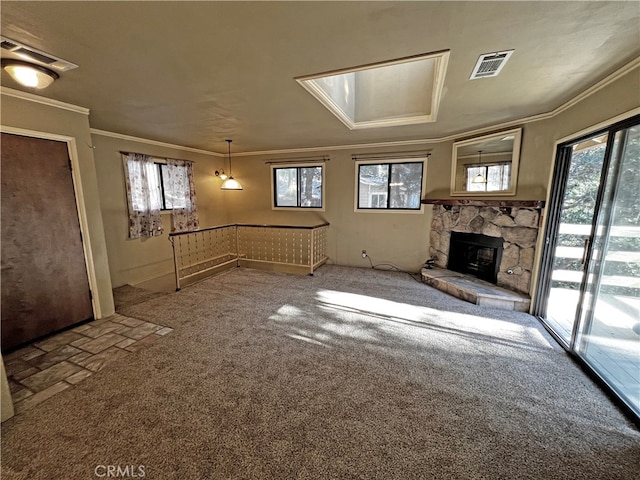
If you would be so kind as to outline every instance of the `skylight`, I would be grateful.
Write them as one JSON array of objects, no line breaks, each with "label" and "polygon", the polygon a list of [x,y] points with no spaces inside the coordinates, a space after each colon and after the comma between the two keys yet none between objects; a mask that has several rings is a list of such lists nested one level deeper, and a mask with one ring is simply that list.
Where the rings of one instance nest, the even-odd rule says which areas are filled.
[{"label": "skylight", "polygon": [[298,82],[350,129],[360,129],[426,123],[436,121],[449,55],[449,50],[425,54],[379,63],[296,78]]}]

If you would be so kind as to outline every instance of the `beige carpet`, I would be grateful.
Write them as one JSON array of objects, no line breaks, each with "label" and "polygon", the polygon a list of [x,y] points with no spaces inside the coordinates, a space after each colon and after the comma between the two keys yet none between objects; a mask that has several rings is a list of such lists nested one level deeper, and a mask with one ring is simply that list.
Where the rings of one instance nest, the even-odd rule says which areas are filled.
[{"label": "beige carpet", "polygon": [[110,465],[130,474],[142,467],[147,479],[636,479],[640,470],[640,433],[530,315],[481,308],[458,300],[402,274],[324,265],[313,277],[238,269],[173,293],[120,306],[120,313],[175,328],[172,333],[70,389],[2,425],[2,479],[93,479]]}]

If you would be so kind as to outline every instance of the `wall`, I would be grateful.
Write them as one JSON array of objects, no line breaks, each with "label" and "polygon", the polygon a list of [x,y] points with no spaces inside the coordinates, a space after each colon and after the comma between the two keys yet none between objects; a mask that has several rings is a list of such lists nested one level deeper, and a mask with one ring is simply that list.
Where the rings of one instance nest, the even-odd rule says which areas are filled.
[{"label": "wall", "polygon": [[28,95],[24,98],[17,98],[9,95],[10,90],[3,88],[1,97],[2,117],[2,125],[5,126],[75,138],[79,168],[75,173],[83,192],[82,198],[86,213],[87,227],[84,233],[85,244],[89,246],[92,255],[95,279],[94,299],[97,299],[99,316],[108,316],[114,312],[111,278],[109,270],[107,247],[99,197],[93,151],[90,147],[92,141],[87,114],[57,106],[35,102],[28,99],[37,97]]},{"label": "wall", "polygon": [[[554,163],[556,142],[595,129],[595,126],[640,107],[640,68],[635,68],[594,93],[554,116],[549,118],[524,124],[518,180],[517,195],[508,197],[481,197],[485,200],[493,198],[505,201],[512,200],[547,200],[547,192],[550,182]],[[446,164],[444,155],[434,155],[427,198],[450,198],[448,170],[451,160]],[[536,258],[534,263],[533,276],[528,293],[533,293],[536,285],[543,235],[539,235],[536,247]],[[437,145],[437,149],[447,148],[451,151],[452,141]]]},{"label": "wall", "polygon": [[[327,221],[331,224],[328,244],[330,263],[369,268],[369,262],[361,257],[361,250],[366,249],[374,263],[392,263],[403,269],[417,270],[429,256],[429,234],[432,215],[432,205],[425,205],[424,213],[416,214],[354,212],[355,168],[351,154],[381,154],[390,149],[379,148],[319,150],[310,153],[278,155],[234,155],[234,176],[243,183],[244,191],[224,192],[228,207],[228,218],[233,222],[311,225]],[[546,200],[554,154],[554,142],[558,139],[638,106],[638,70],[636,69],[556,116],[524,125],[517,193],[512,197],[492,197],[501,200]],[[325,211],[292,211],[272,210],[270,169],[266,161],[289,160],[330,156],[330,161],[326,163],[325,181],[326,187]],[[405,147],[404,151],[431,150],[431,156],[427,163],[425,198],[449,198],[452,140],[418,147]],[[496,129],[504,130],[515,126]]]},{"label": "wall", "polygon": [[0,356],[0,421],[3,422],[14,416],[14,408],[10,390],[4,365],[3,358]]},{"label": "wall", "polygon": [[[351,154],[373,153],[378,154],[386,153],[384,149],[322,150],[302,155],[234,156],[234,176],[243,184],[244,190],[236,192],[225,192],[229,199],[230,218],[239,223],[251,223],[313,225],[327,221],[331,224],[328,239],[329,263],[361,267],[370,267],[369,260],[361,258],[361,251],[365,249],[374,263],[391,263],[404,270],[418,271],[428,257],[428,241],[431,218],[431,206],[426,206],[423,213],[354,212],[356,169]],[[329,156],[330,160],[325,165],[325,211],[272,210],[270,167],[266,162]],[[426,167],[426,174],[428,180],[431,168],[429,160]],[[413,147],[412,151],[419,150]]]},{"label": "wall", "polygon": [[[525,124],[496,129],[496,131],[522,126],[523,132],[517,190],[516,195],[508,198],[520,200],[545,200],[554,160],[556,141],[640,106],[640,69],[636,68],[555,116],[536,121],[531,121]],[[442,155],[434,155],[431,164],[431,176],[427,191],[427,198],[437,199],[452,198],[449,194],[452,141],[438,144],[437,150],[444,150]],[[466,139],[470,136],[461,135],[458,140]],[[481,198],[487,199],[500,197],[486,196]]]},{"label": "wall", "polygon": [[[126,199],[120,150],[140,152],[162,157],[180,158],[194,161],[200,220],[203,227],[235,222],[258,223],[284,223],[311,225],[327,221],[331,223],[329,238],[329,256],[332,263],[369,268],[369,262],[360,255],[362,249],[366,249],[374,263],[392,263],[403,269],[417,270],[429,256],[429,233],[433,208],[426,204],[422,214],[380,213],[354,213],[355,167],[350,155],[366,153],[381,154],[390,149],[379,148],[322,150],[302,155],[234,155],[234,174],[244,187],[244,191],[219,191],[220,180],[213,175],[214,170],[223,167],[224,158],[134,139],[118,138],[90,132],[87,115],[2,95],[2,124],[70,136],[77,140],[81,179],[88,213],[89,231],[99,288],[103,316],[114,310],[110,287],[131,284],[173,272],[171,249],[166,235],[146,240],[128,240],[127,235]],[[524,124],[517,194],[511,199],[526,200],[545,200],[553,162],[555,141],[639,106],[639,70],[635,69],[557,116]],[[327,154],[331,159],[326,165],[326,207],[324,212],[271,210],[271,171],[264,161],[321,157]],[[451,198],[449,194],[452,141],[403,148],[407,150],[432,151],[426,170],[425,198]]]},{"label": "wall", "polygon": [[164,145],[127,138],[108,136],[94,132],[92,139],[98,175],[98,186],[109,254],[109,264],[113,286],[117,287],[126,284],[134,284],[174,272],[173,259],[168,234],[171,230],[171,213],[162,213],[162,219],[165,230],[162,236],[144,239],[128,239],[127,201],[122,157],[119,151],[142,153],[159,157],[181,159],[193,161],[194,175],[198,210],[201,228],[229,223],[225,194],[237,192],[222,192],[219,188],[221,181],[214,174],[215,170],[223,167],[224,158]]}]

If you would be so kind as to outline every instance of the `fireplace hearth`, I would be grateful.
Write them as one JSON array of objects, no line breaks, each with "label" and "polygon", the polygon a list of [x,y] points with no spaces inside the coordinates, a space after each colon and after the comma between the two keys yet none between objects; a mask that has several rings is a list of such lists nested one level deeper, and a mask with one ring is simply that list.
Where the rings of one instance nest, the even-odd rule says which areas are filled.
[{"label": "fireplace hearth", "polygon": [[457,232],[451,232],[450,245],[447,268],[451,270],[466,274],[469,274],[492,283],[497,284],[497,277],[502,257],[504,239],[500,237],[492,237],[480,234]]}]

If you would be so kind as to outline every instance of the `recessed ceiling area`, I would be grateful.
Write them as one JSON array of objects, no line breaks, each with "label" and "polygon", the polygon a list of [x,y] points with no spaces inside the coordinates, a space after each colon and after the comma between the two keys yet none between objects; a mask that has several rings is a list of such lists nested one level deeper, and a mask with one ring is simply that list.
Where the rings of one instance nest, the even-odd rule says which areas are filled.
[{"label": "recessed ceiling area", "polygon": [[356,67],[328,73],[296,78],[298,82],[350,129],[373,128],[434,122],[437,116],[450,51],[444,51],[384,62],[372,65]]},{"label": "recessed ceiling area", "polygon": [[[3,36],[81,67],[64,72],[52,85],[35,94],[90,109],[90,127],[100,130],[226,154],[226,138],[234,138],[234,154],[339,146],[420,141],[456,136],[551,112],[640,57],[640,7],[637,1],[520,1],[484,2],[472,1],[256,2],[234,1],[178,2],[150,1],[102,2],[89,1],[55,2],[3,0],[0,22]],[[356,101],[352,111],[345,107],[355,128],[350,129],[295,80],[320,72],[342,74],[353,66],[380,65],[390,60],[446,50],[450,51],[438,103],[428,80],[396,89],[393,99],[382,98],[388,85],[400,82],[402,74],[392,74],[396,81],[384,81],[385,75],[361,73],[353,78],[354,89],[370,90],[372,101]],[[498,76],[474,80],[468,79],[480,54],[516,50]],[[431,116],[433,121],[422,123],[388,124],[359,129],[355,125],[390,120],[402,115],[410,117]],[[2,71],[1,86],[30,93],[7,75]],[[348,82],[337,79],[342,92]]]}]

